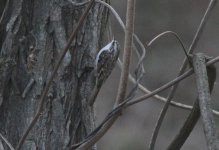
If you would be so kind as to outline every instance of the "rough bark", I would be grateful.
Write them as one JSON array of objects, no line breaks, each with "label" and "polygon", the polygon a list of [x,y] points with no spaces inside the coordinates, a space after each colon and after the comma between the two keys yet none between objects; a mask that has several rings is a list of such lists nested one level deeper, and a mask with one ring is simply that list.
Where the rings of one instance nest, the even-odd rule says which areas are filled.
[{"label": "rough bark", "polygon": [[[70,34],[73,30],[77,22],[85,7],[86,6],[75,6],[64,0],[12,0],[9,5],[4,22],[0,26],[0,120],[0,131],[15,148],[19,140],[35,114],[39,99],[46,82],[52,71],[58,57],[61,51],[65,45]],[[57,150],[66,149],[68,146],[78,142],[94,128],[94,115],[93,108],[88,105],[86,97],[89,95],[94,83],[92,73],[94,57],[99,47],[105,25],[107,21],[107,13],[106,9],[96,3],[94,7],[87,18],[68,52],[65,57],[64,61],[58,72],[50,89],[42,115],[28,136],[22,148],[25,150],[32,150],[37,149],[42,150],[46,149],[51,150]],[[26,88],[31,81],[35,81],[29,88]],[[7,146],[3,144],[5,149],[8,150]]]},{"label": "rough bark", "polygon": [[5,3],[6,5],[6,0],[1,0],[0,3],[0,17],[4,9]]}]

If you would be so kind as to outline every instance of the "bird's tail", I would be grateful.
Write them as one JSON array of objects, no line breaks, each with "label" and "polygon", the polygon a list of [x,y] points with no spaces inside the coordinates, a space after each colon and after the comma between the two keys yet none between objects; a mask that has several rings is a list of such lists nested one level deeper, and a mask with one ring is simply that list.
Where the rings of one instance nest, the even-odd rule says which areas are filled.
[{"label": "bird's tail", "polygon": [[87,99],[89,99],[88,102],[91,107],[94,103],[99,92],[99,88],[96,87],[98,86],[95,86],[89,98]]}]

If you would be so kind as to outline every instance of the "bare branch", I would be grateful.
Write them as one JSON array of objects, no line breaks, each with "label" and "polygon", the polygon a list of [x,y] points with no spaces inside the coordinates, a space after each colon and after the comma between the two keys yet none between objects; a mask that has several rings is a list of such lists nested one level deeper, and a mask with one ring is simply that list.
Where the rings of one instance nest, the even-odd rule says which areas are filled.
[{"label": "bare branch", "polygon": [[[190,69],[181,75],[169,82],[157,89],[153,91],[152,92],[151,94],[147,94],[137,98],[134,100],[127,103],[126,106],[129,106],[140,102],[143,101],[148,98],[151,97],[167,88],[173,86],[178,83],[182,80],[189,76],[193,73],[194,73],[193,69],[192,68]],[[219,56],[215,57],[214,59],[212,59],[205,64],[208,66],[209,66],[219,61]]]},{"label": "bare branch", "polygon": [[[189,105],[188,105],[174,101],[171,101],[170,104],[175,107],[182,108],[180,109],[192,110],[193,106]],[[138,86],[139,89],[146,94],[150,94],[153,92],[151,91],[146,87],[139,83]],[[166,102],[167,100],[167,99],[159,95],[154,95],[153,98],[162,102]],[[129,75],[129,79],[132,83],[136,84],[136,80],[134,78],[130,73]],[[215,110],[212,110],[212,111],[214,115],[219,116],[219,111]],[[121,69],[121,61],[122,60],[118,59],[119,65]]]},{"label": "bare branch", "polygon": [[203,32],[203,30],[208,20],[213,9],[217,2],[217,0],[210,0],[209,4],[205,13],[201,21],[201,23],[200,23],[196,33],[191,44],[189,49],[189,53],[193,53],[194,49],[195,49],[200,38]]},{"label": "bare branch", "polygon": [[168,147],[167,150],[173,150],[180,149],[185,142],[188,137],[194,128],[194,127],[196,124],[200,116],[200,111],[198,101],[198,99],[196,99],[194,105],[193,103],[193,107],[190,113],[185,122],[181,128],[179,132],[171,143]]},{"label": "bare branch", "polygon": [[[217,137],[217,133],[215,123],[212,112],[211,107],[211,100],[210,96],[207,71],[205,63],[206,60],[204,54],[199,53],[194,55],[193,64],[196,77],[196,82],[198,91],[199,103],[200,110],[202,118],[203,128],[204,126],[204,131],[208,147],[209,150],[219,150],[219,143]],[[216,80],[216,68],[213,72],[213,75],[210,76],[214,78],[213,80]]]},{"label": "bare branch", "polygon": [[123,100],[124,101],[126,93],[128,81],[129,68],[131,59],[132,49],[133,35],[134,27],[134,23],[135,5],[135,0],[128,0],[127,5],[126,23],[126,28],[125,37],[124,46],[123,61],[123,65],[120,80],[118,91],[118,93],[115,104],[116,105],[120,104]]},{"label": "bare branch", "polygon": [[158,35],[151,40],[151,41],[146,45],[151,46],[151,44],[152,44],[157,40],[163,36],[167,34],[171,34],[175,36],[173,37],[177,37],[176,38],[179,42],[182,48],[184,53],[188,60],[190,60],[189,57],[189,56],[186,50],[185,46],[182,41],[179,35],[176,33],[172,31],[167,31],[163,32]]},{"label": "bare branch", "polygon": [[[185,142],[186,140],[189,136],[197,122],[200,116],[199,99],[197,98],[190,113],[185,122],[181,128],[179,132],[171,143],[168,147],[167,149],[170,150],[180,149]],[[207,67],[208,79],[209,84],[210,88],[210,92],[212,92],[215,80],[216,80],[216,68],[213,66],[215,65],[211,65]],[[194,65],[195,68],[198,65]]]},{"label": "bare branch", "polygon": [[[175,84],[170,91],[168,97],[167,96],[167,101],[164,106],[160,113],[159,118],[156,124],[151,140],[149,147],[150,150],[153,150],[155,145],[156,140],[162,123],[167,111],[171,100],[174,96],[176,90],[178,86],[178,84]],[[188,53],[191,54],[193,52],[202,33],[206,23],[210,15],[210,13],[215,5],[216,4],[216,0],[211,0],[205,13],[203,17],[195,35],[193,39],[193,41],[189,49]],[[179,71],[178,76],[182,74],[186,68],[186,60],[185,58],[182,66]]]}]

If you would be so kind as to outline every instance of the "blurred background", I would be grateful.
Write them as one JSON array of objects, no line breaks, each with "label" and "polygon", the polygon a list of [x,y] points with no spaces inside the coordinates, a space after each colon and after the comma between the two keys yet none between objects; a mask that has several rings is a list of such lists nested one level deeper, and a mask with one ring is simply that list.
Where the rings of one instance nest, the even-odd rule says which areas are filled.
[{"label": "blurred background", "polygon": [[[181,38],[188,49],[192,41],[194,35],[208,5],[209,1],[205,0],[164,0],[136,0],[135,32],[145,45],[158,34],[167,30],[171,30],[178,33]],[[144,150],[148,149],[148,145],[156,122],[164,103],[151,98],[135,105],[125,110],[123,114],[106,134],[98,143],[99,149],[106,150]],[[171,35],[166,35],[158,40],[148,48],[144,64],[145,70],[145,74],[141,83],[152,91],[176,77],[183,60],[184,54],[177,40]],[[170,106],[160,131],[155,149],[158,150],[163,150],[167,147],[181,127],[189,113],[189,111]],[[217,4],[205,28],[197,47],[194,52],[201,52],[205,53],[209,56],[219,56],[219,4]],[[118,65],[99,93],[96,105],[97,113],[97,124],[101,122],[107,114],[112,108],[117,91],[120,74],[120,70]],[[194,75],[181,82],[173,100],[179,102],[192,105],[197,95]],[[203,150],[207,149],[201,121],[200,120],[182,148],[182,150]],[[123,30],[115,19],[111,14],[111,22],[114,37],[118,40],[123,47],[124,37]],[[112,5],[125,22],[126,4],[127,0],[111,0]],[[219,110],[219,104],[218,100],[219,94],[218,90],[219,86],[217,80],[212,95],[212,104],[214,108]],[[135,53],[133,53],[132,66],[132,72],[137,60]],[[169,90],[159,94],[162,96],[167,97]],[[144,95],[139,90],[137,96]],[[214,116],[218,125],[218,117]],[[215,66],[219,69],[219,63]],[[132,87],[131,82],[128,86]]]}]

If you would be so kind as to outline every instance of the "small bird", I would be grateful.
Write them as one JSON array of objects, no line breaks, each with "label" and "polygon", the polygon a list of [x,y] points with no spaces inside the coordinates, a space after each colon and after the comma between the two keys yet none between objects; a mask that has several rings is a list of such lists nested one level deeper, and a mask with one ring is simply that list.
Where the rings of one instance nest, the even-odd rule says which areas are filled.
[{"label": "small bird", "polygon": [[97,55],[95,59],[94,71],[94,75],[96,80],[95,86],[88,101],[90,106],[92,106],[95,101],[96,98],[101,87],[106,80],[108,78],[112,71],[115,66],[117,60],[119,56],[120,51],[120,47],[119,42],[113,39],[113,40],[100,50]]}]

